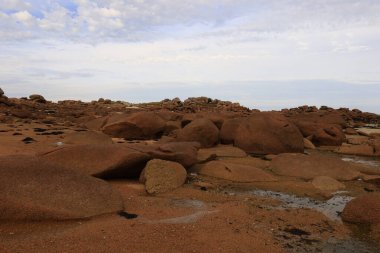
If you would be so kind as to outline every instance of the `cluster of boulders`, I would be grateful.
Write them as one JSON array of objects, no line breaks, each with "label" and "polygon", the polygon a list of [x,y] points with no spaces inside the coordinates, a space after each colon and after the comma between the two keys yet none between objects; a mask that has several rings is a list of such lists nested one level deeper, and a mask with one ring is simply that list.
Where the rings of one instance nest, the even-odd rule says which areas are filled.
[{"label": "cluster of boulders", "polygon": [[[360,112],[343,109],[337,110],[325,107],[319,108],[309,106],[278,112],[265,112],[251,111],[237,104],[203,97],[197,98],[165,100],[147,109],[146,105],[137,108],[121,103],[104,100],[88,103],[77,101],[48,102],[41,95],[33,95],[27,100],[12,99],[12,105],[1,105],[0,122],[36,119],[47,124],[68,123],[84,130],[65,135],[60,146],[34,155],[14,156],[0,156],[0,219],[27,220],[53,219],[58,220],[83,218],[124,210],[121,195],[104,180],[130,178],[139,179],[149,194],[157,194],[172,190],[184,184],[190,169],[204,176],[242,183],[253,182],[276,182],[282,177],[291,177],[310,183],[318,190],[330,192],[346,187],[342,182],[360,179],[376,183],[380,182],[379,175],[368,175],[366,168],[358,164],[344,162],[340,158],[313,153],[305,154],[305,149],[313,149],[323,146],[333,146],[337,153],[380,156],[380,139],[375,135],[356,129],[362,123],[355,120],[366,115]],[[367,197],[359,198],[348,205],[343,215],[344,220],[355,222],[368,222],[360,216],[364,211],[360,208],[369,206],[377,211],[369,214],[371,223],[378,223],[378,206],[370,203],[374,201],[380,202],[376,194]],[[5,95],[0,88],[0,99]],[[371,115],[371,122],[377,117]],[[256,159],[250,155],[262,157]],[[15,189],[14,184],[20,185]]]},{"label": "cluster of boulders", "polygon": [[206,97],[192,97],[187,99],[182,102],[179,98],[170,99],[166,99],[161,102],[161,108],[170,110],[175,111],[191,112],[206,111],[221,111],[244,112],[249,112],[250,110],[246,107],[242,106],[238,103],[234,103],[229,101],[223,101]]}]

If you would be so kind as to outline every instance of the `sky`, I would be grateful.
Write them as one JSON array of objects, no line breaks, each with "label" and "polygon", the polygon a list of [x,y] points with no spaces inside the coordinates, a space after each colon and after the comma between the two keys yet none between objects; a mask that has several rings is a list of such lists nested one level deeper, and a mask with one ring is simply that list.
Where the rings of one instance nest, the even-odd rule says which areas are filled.
[{"label": "sky", "polygon": [[77,99],[91,101],[101,97],[132,102],[160,101],[165,98],[200,96],[236,101],[248,107],[266,110],[286,108],[306,105],[358,108],[365,111],[380,113],[380,0],[161,0],[0,0],[0,86],[9,97],[21,97],[36,93],[44,95],[49,100]]}]

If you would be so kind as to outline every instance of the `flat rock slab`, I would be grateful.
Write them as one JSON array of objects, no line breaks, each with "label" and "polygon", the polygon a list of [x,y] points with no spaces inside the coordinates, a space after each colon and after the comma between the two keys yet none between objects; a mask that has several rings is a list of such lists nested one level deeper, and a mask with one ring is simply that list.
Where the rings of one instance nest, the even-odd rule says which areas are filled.
[{"label": "flat rock slab", "polygon": [[96,144],[98,145],[111,144],[113,143],[112,138],[111,138],[107,135],[100,132],[92,131],[85,131],[81,132],[75,132],[67,134],[64,138],[63,142],[66,144],[83,144],[81,145],[88,144]]},{"label": "flat rock slab", "polygon": [[313,186],[318,189],[324,191],[328,191],[332,192],[340,190],[345,189],[345,185],[342,183],[333,178],[325,176],[317,176],[319,177],[315,177],[312,181]]},{"label": "flat rock slab", "polygon": [[240,158],[247,157],[247,156],[246,152],[239,148],[228,145],[218,145],[218,146],[210,148],[204,149],[200,149],[198,152],[198,161],[204,161],[211,157],[229,157]]},{"label": "flat rock slab", "polygon": [[278,181],[275,177],[269,173],[264,171],[263,170],[252,166],[240,164],[224,162],[225,161],[211,161],[206,164],[199,169],[199,174],[213,177],[227,180],[237,182],[265,182]]},{"label": "flat rock slab", "polygon": [[338,148],[335,152],[339,153],[340,154],[354,155],[367,156],[375,156],[375,151],[374,147],[366,143],[363,144],[355,145],[344,144]]},{"label": "flat rock slab", "polygon": [[80,145],[63,147],[47,153],[40,155],[41,159],[51,162],[65,168],[70,169],[101,178],[137,178],[140,174],[146,163],[150,158],[150,156],[136,150],[115,144],[110,144],[108,145]]},{"label": "flat rock slab", "polygon": [[33,156],[2,156],[0,159],[0,220],[62,220],[86,218],[102,214],[116,212],[123,209],[123,203],[121,198],[118,193],[114,191],[110,185],[104,181],[75,171],[65,169],[59,166],[40,159]]},{"label": "flat rock slab", "polygon": [[359,128],[358,131],[358,133],[368,136],[380,136],[380,129],[372,128]]},{"label": "flat rock slab", "polygon": [[276,113],[252,113],[249,117],[243,118],[226,120],[221,129],[221,142],[227,144],[232,143],[236,146],[242,149],[248,153],[265,155],[268,154],[277,154],[287,152],[303,152],[304,150],[303,136],[297,127],[285,117],[283,115]]},{"label": "flat rock slab", "polygon": [[278,175],[295,177],[309,180],[319,176],[327,176],[337,180],[347,181],[356,179],[360,176],[359,169],[362,166],[351,163],[342,161],[340,158],[325,155],[313,154],[309,155],[301,154],[292,154],[286,153],[276,156],[271,162],[271,167],[273,172]]}]

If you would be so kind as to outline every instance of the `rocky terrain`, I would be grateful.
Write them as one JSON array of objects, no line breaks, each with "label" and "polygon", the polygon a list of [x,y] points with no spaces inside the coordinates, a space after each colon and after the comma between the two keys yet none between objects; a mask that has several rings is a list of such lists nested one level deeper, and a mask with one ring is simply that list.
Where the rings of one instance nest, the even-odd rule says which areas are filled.
[{"label": "rocky terrain", "polygon": [[0,252],[257,252],[380,252],[380,115],[363,112],[357,109],[304,106],[278,111],[262,112],[244,107],[236,103],[208,98],[166,99],[160,102],[137,104],[105,99],[89,102],[71,100],[52,102],[37,94],[24,98],[9,98],[0,90]]}]

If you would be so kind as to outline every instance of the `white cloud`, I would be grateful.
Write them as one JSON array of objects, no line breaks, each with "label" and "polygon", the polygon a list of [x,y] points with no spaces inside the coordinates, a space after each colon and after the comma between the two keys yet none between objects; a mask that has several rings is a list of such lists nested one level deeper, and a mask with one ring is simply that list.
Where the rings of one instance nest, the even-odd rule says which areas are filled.
[{"label": "white cloud", "polygon": [[13,14],[12,13],[12,17],[17,21],[15,22],[20,22],[26,26],[31,26],[33,24],[34,20],[33,16],[27,11],[20,11]]},{"label": "white cloud", "polygon": [[21,9],[26,9],[30,8],[31,5],[28,3],[24,1],[20,0],[2,0],[0,3],[0,9],[16,9],[20,10]]},{"label": "white cloud", "polygon": [[[149,92],[149,87],[164,83],[175,85],[181,83],[198,91],[209,92],[201,84],[215,84],[213,88],[224,82],[306,80],[322,79],[359,83],[380,83],[380,74],[377,65],[380,53],[380,2],[372,0],[229,0],[128,0],[97,0],[93,1],[81,0],[71,1],[67,0],[49,1],[37,0],[15,1],[6,0],[0,3],[0,80],[8,87],[13,86],[52,89],[63,95],[68,94],[70,89],[104,92],[108,89],[115,92],[143,87]],[[276,101],[288,102],[293,100],[278,97]],[[238,95],[243,101],[245,91],[241,91]],[[274,102],[264,101],[269,106]]]}]

